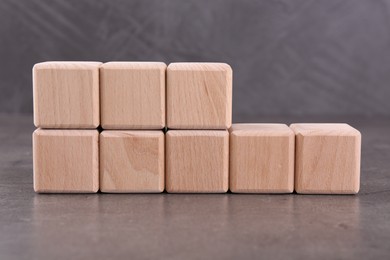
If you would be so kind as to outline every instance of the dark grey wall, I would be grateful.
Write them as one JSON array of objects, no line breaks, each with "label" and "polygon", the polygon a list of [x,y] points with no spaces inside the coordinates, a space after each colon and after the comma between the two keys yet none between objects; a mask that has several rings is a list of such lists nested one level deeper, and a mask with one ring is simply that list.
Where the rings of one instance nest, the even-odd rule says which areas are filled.
[{"label": "dark grey wall", "polygon": [[2,0],[0,4],[0,91],[0,112],[32,112],[31,69],[34,63],[47,60],[154,60],[167,62],[180,61],[218,61],[230,63],[234,71],[234,95],[233,114],[236,119],[243,116],[264,115],[390,115],[390,0],[316,0],[242,1],[156,0],[116,1],[76,0],[72,1]]}]

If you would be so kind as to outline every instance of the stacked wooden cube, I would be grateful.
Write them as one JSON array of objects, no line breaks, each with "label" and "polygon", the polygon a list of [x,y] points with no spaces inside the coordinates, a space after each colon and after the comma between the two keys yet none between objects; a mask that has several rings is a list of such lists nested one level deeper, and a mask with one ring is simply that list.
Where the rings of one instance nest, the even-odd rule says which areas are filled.
[{"label": "stacked wooden cube", "polygon": [[36,64],[33,69],[34,125],[39,128],[33,133],[33,156],[34,178],[34,189],[38,192],[97,192],[99,188],[99,132],[96,128],[100,125],[99,70],[101,63],[95,62],[47,62]]},{"label": "stacked wooden cube", "polygon": [[346,124],[294,124],[289,127],[283,124],[232,124],[232,70],[229,65],[221,63],[173,63],[168,66],[159,62],[43,62],[33,67],[34,123],[38,128],[33,135],[34,185],[35,192],[48,193],[77,192],[144,193],[156,193],[166,191],[172,193],[224,193],[229,190],[236,193],[289,193],[293,192],[315,194],[353,194],[358,192],[360,175],[360,149],[361,135],[357,130]]},{"label": "stacked wooden cube", "polygon": [[227,130],[231,125],[232,109],[232,69],[228,64],[208,63],[173,63],[168,66],[167,75],[167,125],[169,130],[166,135],[166,191],[171,192],[204,192],[223,193],[228,191],[229,181],[229,134]]}]

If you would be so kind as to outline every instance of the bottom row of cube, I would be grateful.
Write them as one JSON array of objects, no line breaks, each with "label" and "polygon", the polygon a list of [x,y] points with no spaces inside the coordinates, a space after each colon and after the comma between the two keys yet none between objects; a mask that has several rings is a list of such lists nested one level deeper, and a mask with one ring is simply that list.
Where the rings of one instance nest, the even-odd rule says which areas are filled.
[{"label": "bottom row of cube", "polygon": [[229,132],[225,130],[168,130],[165,135],[163,131],[104,131],[100,133],[96,130],[55,130],[37,129],[33,135],[34,181],[34,191],[43,193],[82,192],[110,192],[115,193],[138,192],[155,193],[165,191],[175,193],[224,193],[228,191],[240,193],[290,193],[294,191],[301,193],[353,194],[358,192],[360,175],[360,157],[361,135],[357,130],[346,124],[294,124],[289,127],[283,124],[234,124]]}]

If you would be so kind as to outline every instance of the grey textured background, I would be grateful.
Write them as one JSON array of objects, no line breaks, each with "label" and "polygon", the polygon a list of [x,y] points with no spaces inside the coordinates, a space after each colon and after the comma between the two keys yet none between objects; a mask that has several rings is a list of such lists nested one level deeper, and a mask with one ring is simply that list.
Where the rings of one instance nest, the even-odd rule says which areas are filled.
[{"label": "grey textured background", "polygon": [[233,116],[236,121],[246,117],[266,115],[297,115],[390,116],[390,0],[334,0],[312,1],[305,0],[251,1],[148,0],[120,1],[2,0],[0,4],[0,91],[0,112],[11,113],[32,113],[31,69],[34,63],[47,60],[153,60],[166,62],[183,61],[218,61],[230,63],[234,71],[234,91]]}]

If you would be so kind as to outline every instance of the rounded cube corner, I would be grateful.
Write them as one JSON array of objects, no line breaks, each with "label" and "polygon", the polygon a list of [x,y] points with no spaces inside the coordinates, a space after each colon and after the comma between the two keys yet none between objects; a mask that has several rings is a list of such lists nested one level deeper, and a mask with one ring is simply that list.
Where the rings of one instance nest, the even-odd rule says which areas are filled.
[{"label": "rounded cube corner", "polygon": [[92,193],[98,193],[99,191],[99,186],[95,187],[93,187],[93,189],[89,192]]}]

